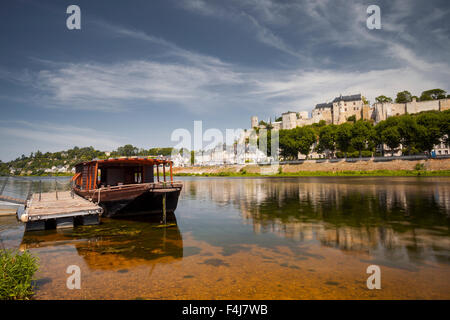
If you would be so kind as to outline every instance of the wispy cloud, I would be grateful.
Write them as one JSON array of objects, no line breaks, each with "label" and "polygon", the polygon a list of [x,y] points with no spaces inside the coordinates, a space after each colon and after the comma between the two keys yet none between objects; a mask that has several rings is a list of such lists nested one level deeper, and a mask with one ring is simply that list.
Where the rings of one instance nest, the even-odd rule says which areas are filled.
[{"label": "wispy cloud", "polygon": [[24,140],[27,143],[36,147],[36,149],[43,145],[50,146],[54,150],[59,150],[62,148],[69,148],[75,146],[93,146],[99,149],[106,150],[111,150],[120,146],[123,142],[124,138],[118,137],[117,134],[102,132],[90,128],[56,124],[52,123],[32,122],[20,120],[9,120],[11,121],[0,120],[0,134],[2,137],[2,144],[6,144],[8,140],[17,141],[17,138]]},{"label": "wispy cloud", "polygon": [[[112,35],[143,42],[161,49],[164,54],[157,57],[108,63],[91,62],[81,63],[59,63],[43,62],[43,70],[35,74],[27,73],[13,80],[32,84],[40,93],[41,104],[50,107],[113,111],[121,111],[134,108],[136,104],[150,108],[161,102],[180,106],[191,112],[204,115],[220,108],[235,110],[258,107],[258,112],[269,113],[292,109],[312,109],[315,104],[340,93],[353,93],[360,92],[371,99],[380,94],[392,95],[397,91],[409,89],[417,94],[426,89],[447,84],[450,73],[448,57],[442,60],[433,60],[410,47],[410,31],[404,26],[413,6],[405,2],[395,2],[394,13],[382,13],[388,30],[381,32],[372,32],[365,28],[366,8],[363,4],[344,1],[326,1],[305,0],[297,2],[264,0],[258,5],[252,0],[226,2],[195,0],[181,3],[186,9],[204,15],[237,21],[250,28],[258,41],[296,58],[303,63],[292,64],[283,69],[248,67],[227,62],[219,58],[187,50],[170,41],[136,29],[116,25],[103,21],[96,21],[97,25]],[[288,26],[294,35],[305,37],[309,40],[302,50],[297,50],[293,44],[277,35],[273,27]],[[344,49],[351,54],[356,52],[355,59],[342,68],[334,53],[335,49]],[[321,46],[329,46],[328,59],[333,62],[333,67],[322,63],[327,57],[315,57],[315,50]],[[376,63],[374,67],[364,60],[369,50],[373,50]],[[440,19],[445,18],[447,13],[433,11],[433,15]],[[433,28],[434,32],[440,35],[442,28]],[[422,22],[429,27],[429,19]],[[319,36],[311,38],[310,33]]]},{"label": "wispy cloud", "polygon": [[35,86],[43,93],[42,98],[48,106],[68,108],[110,111],[123,111],[133,107],[136,102],[142,102],[149,108],[160,102],[175,104],[184,108],[191,112],[204,115],[220,108],[234,109],[259,107],[260,111],[269,113],[280,112],[287,109],[312,109],[315,104],[340,93],[353,93],[360,92],[371,99],[380,94],[392,95],[397,91],[409,89],[418,93],[425,88],[441,86],[450,75],[450,70],[445,63],[431,63],[415,55],[411,50],[400,44],[391,43],[383,54],[403,62],[396,67],[365,71],[332,69],[327,68],[297,67],[290,70],[271,70],[248,68],[224,62],[217,58],[200,54],[183,49],[172,43],[137,30],[132,30],[107,25],[111,29],[123,36],[165,47],[167,54],[177,56],[177,61],[134,60],[108,64],[96,63],[47,63],[50,67],[43,70],[33,77],[24,77],[25,81],[32,79]]}]

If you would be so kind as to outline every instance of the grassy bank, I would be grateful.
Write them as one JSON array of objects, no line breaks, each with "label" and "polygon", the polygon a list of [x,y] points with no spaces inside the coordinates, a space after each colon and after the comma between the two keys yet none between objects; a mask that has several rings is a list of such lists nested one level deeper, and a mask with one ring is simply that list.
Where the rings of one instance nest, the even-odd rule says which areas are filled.
[{"label": "grassy bank", "polygon": [[34,295],[33,280],[34,275],[38,269],[38,259],[27,251],[21,252],[10,250],[0,250],[0,300],[16,300],[29,299]]},{"label": "grassy bank", "polygon": [[182,173],[182,172],[174,174],[176,176],[187,176],[220,177],[305,177],[328,176],[401,176],[417,176],[450,176],[450,170],[435,170],[431,171],[419,170],[374,170],[370,171],[310,171],[288,172],[283,172],[270,175],[255,173],[247,173],[246,171],[238,172],[228,172],[206,173]]}]

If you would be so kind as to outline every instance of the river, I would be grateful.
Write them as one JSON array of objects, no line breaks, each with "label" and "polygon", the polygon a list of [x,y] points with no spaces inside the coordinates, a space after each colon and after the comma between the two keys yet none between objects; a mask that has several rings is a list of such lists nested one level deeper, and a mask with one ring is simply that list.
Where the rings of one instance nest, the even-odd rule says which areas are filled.
[{"label": "river", "polygon": [[[27,249],[40,258],[40,269],[37,275],[36,299],[450,299],[450,178],[378,177],[330,177],[236,178],[180,177],[184,184],[175,216],[177,226],[169,228],[158,228],[159,221],[150,218],[102,219],[102,225],[24,233],[24,226],[13,217],[0,217],[0,232],[1,246],[8,248]],[[369,290],[365,282],[370,275],[366,271],[369,265],[379,265],[381,273],[381,289]],[[68,289],[65,282],[70,275],[65,272],[70,265],[79,266],[81,271],[81,289]],[[18,180],[9,184],[5,191],[12,196],[27,194],[29,181]],[[55,180],[49,179],[43,182],[44,190],[52,190]],[[58,178],[62,185],[68,178]]]}]

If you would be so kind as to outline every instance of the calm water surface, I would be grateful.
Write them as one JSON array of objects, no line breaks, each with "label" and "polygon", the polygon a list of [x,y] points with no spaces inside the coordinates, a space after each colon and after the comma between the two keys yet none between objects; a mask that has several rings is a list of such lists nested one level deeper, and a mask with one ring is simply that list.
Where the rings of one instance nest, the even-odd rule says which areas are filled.
[{"label": "calm water surface", "polygon": [[[78,227],[72,230],[58,231],[54,230],[24,233],[24,227],[12,217],[0,217],[0,237],[2,247],[28,249],[40,258],[36,299],[417,299],[450,299],[450,178],[325,177],[320,178],[183,178],[184,186],[176,213],[177,226],[170,228],[158,228],[159,219],[103,219],[102,225]],[[381,267],[381,290],[368,290],[366,268],[373,263]],[[81,269],[81,290],[68,290],[66,286],[67,275],[66,270],[69,265],[78,265]],[[11,195],[26,194],[30,182],[14,181],[5,189]],[[54,187],[54,180],[49,180],[43,185],[48,191]]]}]

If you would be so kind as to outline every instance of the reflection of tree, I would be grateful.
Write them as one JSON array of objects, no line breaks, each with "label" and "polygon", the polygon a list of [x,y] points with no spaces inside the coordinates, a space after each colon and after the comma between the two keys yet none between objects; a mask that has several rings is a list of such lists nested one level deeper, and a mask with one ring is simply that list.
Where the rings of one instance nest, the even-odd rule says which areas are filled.
[{"label": "reflection of tree", "polygon": [[435,179],[373,178],[284,178],[280,179],[264,178],[262,179],[216,179],[186,182],[196,186],[197,197],[210,199],[220,205],[231,203],[239,209],[244,219],[252,224],[255,232],[272,232],[282,236],[300,241],[313,241],[329,247],[336,247],[345,251],[368,251],[384,256],[395,255],[408,260],[421,259],[425,256],[431,255],[440,260],[447,260],[449,230],[450,196],[450,185]]},{"label": "reflection of tree", "polygon": [[117,220],[110,220],[105,224],[98,226],[81,227],[62,232],[48,231],[44,232],[26,233],[22,239],[21,249],[70,245],[74,246],[79,254],[90,268],[94,270],[116,270],[139,265],[151,265],[170,262],[183,257],[183,242],[178,226],[167,228],[159,228],[152,224],[141,221]]}]

